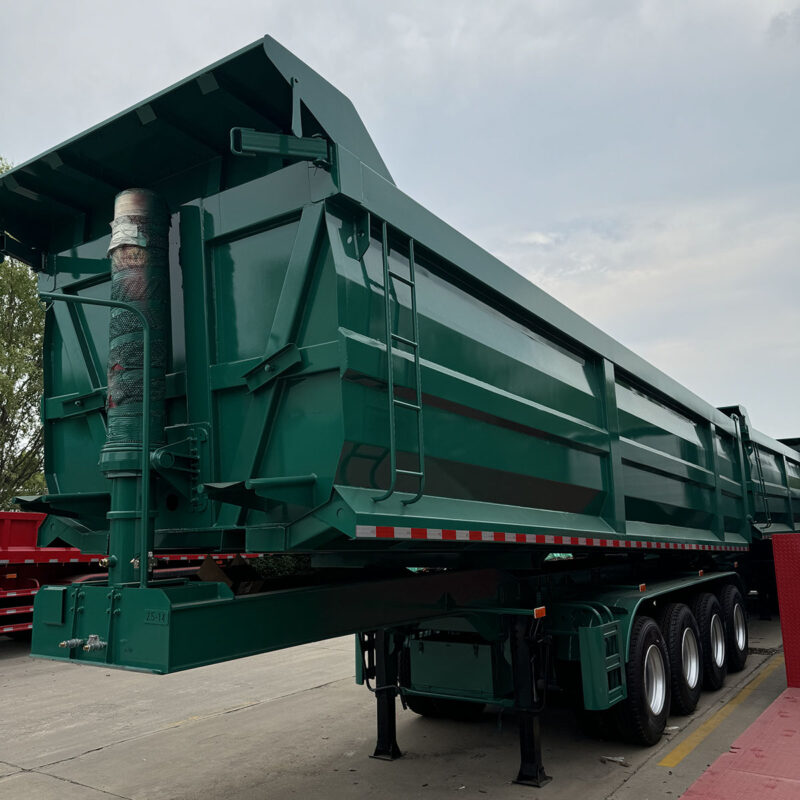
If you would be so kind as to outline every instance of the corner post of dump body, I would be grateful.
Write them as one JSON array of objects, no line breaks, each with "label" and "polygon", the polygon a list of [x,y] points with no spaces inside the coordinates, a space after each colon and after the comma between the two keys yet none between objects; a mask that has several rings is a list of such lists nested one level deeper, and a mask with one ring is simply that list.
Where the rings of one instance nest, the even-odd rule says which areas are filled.
[{"label": "corner post of dump body", "polygon": [[709,421],[706,430],[708,434],[709,449],[707,463],[713,482],[713,534],[721,541],[725,540],[724,515],[722,500],[722,489],[720,479],[720,466],[716,448],[717,436],[717,430],[713,421]]},{"label": "corner post of dump body", "polygon": [[608,434],[608,455],[606,499],[603,505],[601,516],[616,532],[624,534],[626,530],[625,503],[622,460],[621,456],[619,415],[617,401],[615,365],[604,357],[599,366],[601,384],[602,418],[603,424]]},{"label": "corner post of dump body", "polygon": [[749,498],[749,463],[747,459],[743,439],[742,422],[738,414],[733,413],[729,415],[734,425],[740,469],[740,481],[742,496],[742,508],[740,533],[749,541],[752,539],[751,524],[753,518],[750,507]]}]

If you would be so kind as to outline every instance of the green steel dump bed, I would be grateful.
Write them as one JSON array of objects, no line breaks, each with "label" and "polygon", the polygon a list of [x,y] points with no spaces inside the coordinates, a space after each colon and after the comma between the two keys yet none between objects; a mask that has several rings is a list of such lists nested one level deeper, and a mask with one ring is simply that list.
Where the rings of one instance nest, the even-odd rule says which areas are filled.
[{"label": "green steel dump bed", "polygon": [[[795,528],[800,510],[800,452],[753,431],[742,408],[713,408],[504,265],[398,190],[350,101],[268,37],[0,177],[0,227],[4,250],[39,270],[41,292],[107,300],[110,292],[109,229],[116,194],[133,186],[155,191],[170,209],[166,429],[150,458],[155,513],[154,549],[326,552],[365,563],[412,551],[420,566],[442,553],[466,552],[486,561],[517,546],[739,550],[755,537]],[[105,442],[109,309],[55,301],[46,312],[44,417],[48,495],[25,499],[25,507],[50,513],[41,544],[57,539],[95,552],[107,549],[111,488],[98,463]]]}]

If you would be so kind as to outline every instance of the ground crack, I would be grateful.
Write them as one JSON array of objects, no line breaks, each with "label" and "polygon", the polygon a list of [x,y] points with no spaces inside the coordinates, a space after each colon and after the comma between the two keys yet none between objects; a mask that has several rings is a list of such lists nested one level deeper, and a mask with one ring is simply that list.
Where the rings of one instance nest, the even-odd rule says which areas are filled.
[{"label": "ground crack", "polygon": [[[39,768],[31,768],[15,767],[18,771],[7,776],[3,776],[0,780],[4,780],[24,773],[31,774],[38,774],[80,787],[84,789],[89,789],[120,800],[133,800],[129,796],[125,796],[68,778],[56,775],[46,772]],[[16,766],[7,762],[1,762],[12,766]]]}]

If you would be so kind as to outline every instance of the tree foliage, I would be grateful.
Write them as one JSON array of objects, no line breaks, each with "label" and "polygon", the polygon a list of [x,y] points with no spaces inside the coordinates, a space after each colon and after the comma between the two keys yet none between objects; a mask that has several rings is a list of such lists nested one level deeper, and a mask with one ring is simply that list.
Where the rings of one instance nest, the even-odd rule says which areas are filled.
[{"label": "tree foliage", "polygon": [[[43,437],[39,413],[39,405],[42,392],[42,343],[44,323],[44,311],[37,295],[36,277],[28,267],[12,259],[0,260],[0,509],[9,509],[14,507],[11,501],[15,495],[40,493],[44,488],[43,471]],[[0,157],[0,175],[12,166]]]}]

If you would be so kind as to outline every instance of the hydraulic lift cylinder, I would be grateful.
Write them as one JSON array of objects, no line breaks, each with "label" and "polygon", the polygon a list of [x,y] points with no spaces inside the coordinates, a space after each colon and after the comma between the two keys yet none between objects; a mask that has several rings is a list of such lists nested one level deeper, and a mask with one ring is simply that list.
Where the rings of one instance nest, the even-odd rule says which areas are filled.
[{"label": "hydraulic lift cylinder", "polygon": [[[109,537],[109,584],[129,583],[137,577],[136,559],[143,559],[146,565],[152,545],[152,520],[143,500],[150,497],[149,484],[143,492],[150,473],[142,475],[142,450],[146,439],[148,449],[164,442],[165,412],[165,381],[170,319],[168,249],[169,213],[163,201],[156,193],[143,189],[129,189],[116,196],[109,253],[111,261],[111,299],[128,304],[143,315],[149,329],[149,380],[145,381],[145,333],[143,321],[135,311],[124,308],[113,308],[110,316],[107,409],[107,437],[100,459],[100,466],[112,483]],[[148,515],[148,543],[143,549],[142,537],[137,536],[142,512]],[[144,429],[144,409],[149,405],[148,430]]]}]

